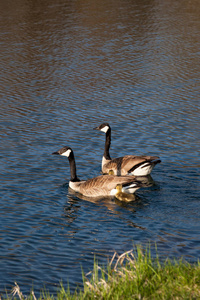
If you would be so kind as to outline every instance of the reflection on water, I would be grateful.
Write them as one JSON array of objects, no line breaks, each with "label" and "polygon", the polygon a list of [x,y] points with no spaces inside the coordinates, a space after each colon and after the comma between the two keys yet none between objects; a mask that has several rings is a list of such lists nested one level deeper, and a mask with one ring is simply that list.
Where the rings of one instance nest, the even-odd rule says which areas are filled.
[{"label": "reflection on water", "polygon": [[[0,292],[18,282],[24,294],[33,287],[37,294],[44,284],[53,293],[61,280],[73,288],[82,281],[81,266],[85,272],[93,268],[94,253],[103,264],[116,251],[120,253],[130,249],[135,244],[157,243],[159,256],[183,256],[192,261],[197,261],[200,253],[199,172],[200,163],[199,116],[199,55],[200,1],[140,1],[136,0],[96,1],[45,1],[39,2],[19,0],[15,3],[3,0],[0,4],[1,51],[0,58],[2,68],[0,86],[0,137],[1,141],[0,162],[1,185],[0,236]],[[105,198],[87,201],[68,190],[69,166],[67,161],[52,159],[51,152],[66,144],[73,148],[76,154],[78,175],[84,179],[99,175],[103,150],[104,136],[98,135],[91,129],[103,122],[110,122],[112,129],[111,157],[117,157],[127,154],[147,154],[160,156],[162,161],[152,172],[152,182],[137,192],[136,201],[129,203],[123,203],[115,199]]]}]

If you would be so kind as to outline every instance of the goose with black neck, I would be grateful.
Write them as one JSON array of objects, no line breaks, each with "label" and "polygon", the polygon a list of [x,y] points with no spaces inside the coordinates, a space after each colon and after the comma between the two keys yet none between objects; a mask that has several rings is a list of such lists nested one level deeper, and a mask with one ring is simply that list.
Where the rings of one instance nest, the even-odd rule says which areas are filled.
[{"label": "goose with black neck", "polygon": [[68,157],[70,168],[71,177],[69,183],[69,187],[75,191],[85,196],[90,197],[110,196],[114,196],[117,192],[116,185],[121,184],[122,186],[122,191],[125,193],[133,193],[143,185],[138,181],[136,180],[135,176],[126,176],[106,175],[102,175],[86,180],[80,180],[77,175],[76,170],[76,165],[73,150],[69,147],[66,146],[61,148],[61,149],[51,154],[64,156]]},{"label": "goose with black neck", "polygon": [[101,168],[104,174],[108,174],[111,169],[113,171],[115,175],[121,175],[119,176],[130,174],[130,175],[139,176],[144,176],[149,175],[155,166],[157,164],[161,162],[160,158],[156,156],[141,155],[139,156],[131,155],[127,155],[113,159],[111,159],[109,151],[111,143],[111,128],[109,124],[107,123],[103,123],[99,126],[94,128],[95,129],[104,132],[106,135],[104,151]]}]

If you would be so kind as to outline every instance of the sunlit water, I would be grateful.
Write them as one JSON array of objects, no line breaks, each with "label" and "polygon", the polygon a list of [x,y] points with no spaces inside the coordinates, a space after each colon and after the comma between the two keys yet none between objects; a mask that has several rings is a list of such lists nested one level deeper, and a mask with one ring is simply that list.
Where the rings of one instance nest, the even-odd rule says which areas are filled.
[{"label": "sunlit water", "polygon": [[[102,264],[116,251],[120,254],[138,244],[147,245],[156,243],[160,257],[182,257],[194,263],[200,256],[200,187],[199,180],[200,158],[200,103],[200,77],[199,54],[200,5],[198,1],[94,1],[44,1],[40,2],[19,0],[14,2],[1,0],[0,39],[1,52],[0,111],[0,137],[1,141],[0,162],[1,183],[0,236],[0,292],[11,288],[16,280],[23,293],[28,293],[33,286],[37,294],[44,285],[53,293],[62,280],[65,287],[69,283],[72,289],[82,282],[81,267],[86,272],[92,269],[94,254]],[[82,179],[99,175],[105,135],[92,129],[106,121],[112,126],[111,156],[115,157],[127,154],[151,154],[160,156],[163,162],[152,171],[153,186],[147,189],[139,189],[136,202],[124,204],[108,198],[89,202],[69,192],[67,183],[70,177],[69,165],[66,158],[54,156],[50,154],[65,145],[72,147],[76,158],[78,174]]]}]

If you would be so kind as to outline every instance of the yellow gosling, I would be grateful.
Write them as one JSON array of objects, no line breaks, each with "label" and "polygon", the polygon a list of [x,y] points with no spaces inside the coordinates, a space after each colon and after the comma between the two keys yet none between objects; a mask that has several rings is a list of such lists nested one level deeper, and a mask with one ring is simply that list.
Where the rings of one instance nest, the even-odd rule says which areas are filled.
[{"label": "yellow gosling", "polygon": [[114,175],[114,171],[113,170],[109,170],[108,175]]},{"label": "yellow gosling", "polygon": [[135,195],[133,194],[128,194],[124,192],[122,192],[122,184],[118,184],[116,187],[117,193],[116,192],[115,196],[118,200],[123,201],[130,202],[135,200]]}]

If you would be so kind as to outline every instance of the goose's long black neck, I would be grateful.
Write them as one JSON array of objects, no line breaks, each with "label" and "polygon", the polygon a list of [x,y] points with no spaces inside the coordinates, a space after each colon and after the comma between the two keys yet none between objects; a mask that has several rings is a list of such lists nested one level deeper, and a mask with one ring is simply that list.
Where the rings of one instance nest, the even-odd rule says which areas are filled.
[{"label": "goose's long black neck", "polygon": [[68,158],[70,166],[71,177],[70,181],[77,182],[75,181],[80,181],[77,176],[76,171],[76,166],[75,159],[73,151],[70,153],[70,156]]},{"label": "goose's long black neck", "polygon": [[109,155],[109,150],[111,142],[111,130],[110,127],[106,133],[105,147],[104,152],[104,156],[107,160],[111,160],[110,153]]}]

